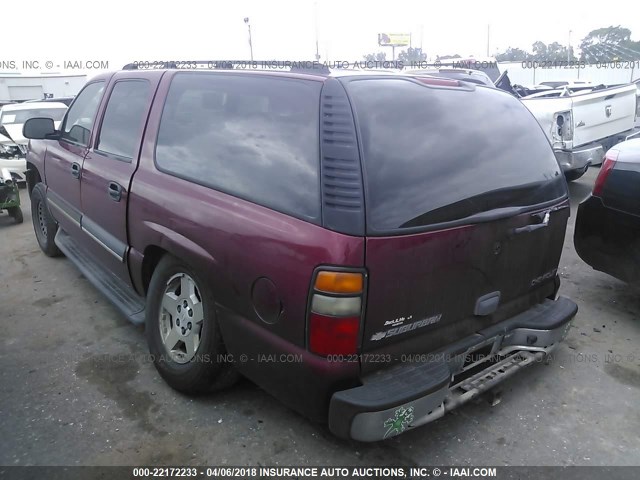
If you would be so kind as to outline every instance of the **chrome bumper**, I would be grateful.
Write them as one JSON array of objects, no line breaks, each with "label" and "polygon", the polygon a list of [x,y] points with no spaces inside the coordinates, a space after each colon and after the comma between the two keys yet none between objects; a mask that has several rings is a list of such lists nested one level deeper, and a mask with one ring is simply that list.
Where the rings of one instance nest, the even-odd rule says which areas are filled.
[{"label": "chrome bumper", "polygon": [[577,171],[583,171],[587,169],[589,165],[596,165],[601,163],[605,153],[603,146],[600,144],[589,144],[570,151],[556,150],[554,152],[559,164],[564,172]]}]

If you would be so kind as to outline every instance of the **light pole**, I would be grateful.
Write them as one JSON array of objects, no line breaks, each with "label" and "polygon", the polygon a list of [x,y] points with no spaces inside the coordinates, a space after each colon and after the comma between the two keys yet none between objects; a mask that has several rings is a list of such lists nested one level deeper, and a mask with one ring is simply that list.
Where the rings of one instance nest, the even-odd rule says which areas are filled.
[{"label": "light pole", "polygon": [[244,23],[247,25],[248,29],[249,40],[250,52],[251,61],[253,62],[253,50],[252,46],[251,27],[249,21],[249,17],[245,17],[244,19]]},{"label": "light pole", "polygon": [[487,57],[491,56],[490,55],[490,24],[488,24],[487,27]]},{"label": "light pole", "polygon": [[320,58],[319,50],[318,29],[318,9],[317,0],[314,4],[315,36],[315,40],[316,52],[315,56],[317,62]]},{"label": "light pole", "polygon": [[570,60],[571,44],[571,36],[572,30],[569,30],[568,42],[567,55],[567,60],[568,64],[570,63],[571,59]]}]

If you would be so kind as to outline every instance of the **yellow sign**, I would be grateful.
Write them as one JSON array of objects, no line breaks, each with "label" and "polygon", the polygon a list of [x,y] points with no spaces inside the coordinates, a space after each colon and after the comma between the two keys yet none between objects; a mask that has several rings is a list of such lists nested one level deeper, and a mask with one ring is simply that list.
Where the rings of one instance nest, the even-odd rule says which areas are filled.
[{"label": "yellow sign", "polygon": [[378,42],[380,46],[406,46],[410,45],[411,35],[409,34],[400,34],[378,33]]}]

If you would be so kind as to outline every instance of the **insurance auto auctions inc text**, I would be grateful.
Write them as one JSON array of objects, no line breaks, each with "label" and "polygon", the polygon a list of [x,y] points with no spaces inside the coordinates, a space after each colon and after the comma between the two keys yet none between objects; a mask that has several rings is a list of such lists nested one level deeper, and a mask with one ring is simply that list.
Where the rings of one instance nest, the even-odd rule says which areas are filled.
[{"label": "insurance auto auctions inc text", "polygon": [[242,468],[243,472],[234,472],[232,467],[207,468],[207,475],[213,477],[230,477],[237,473],[245,477],[272,478],[295,478],[300,479],[317,477],[338,479],[359,477],[364,478],[407,478],[416,479],[420,478],[455,477],[475,478],[496,477],[498,470],[494,467],[382,467],[257,467]]}]

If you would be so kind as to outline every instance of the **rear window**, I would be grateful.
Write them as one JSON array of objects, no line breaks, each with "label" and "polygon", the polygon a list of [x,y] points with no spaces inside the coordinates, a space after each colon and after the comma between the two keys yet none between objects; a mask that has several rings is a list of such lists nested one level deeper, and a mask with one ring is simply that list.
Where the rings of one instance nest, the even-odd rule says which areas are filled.
[{"label": "rear window", "polygon": [[381,233],[456,221],[492,210],[541,204],[566,195],[566,183],[547,139],[534,118],[518,100],[508,94],[484,87],[446,88],[434,88],[406,79],[367,79],[351,81],[348,85],[360,130],[365,174],[368,231]]},{"label": "rear window", "polygon": [[172,81],[162,115],[156,150],[156,165],[163,171],[299,218],[319,222],[320,214],[319,154],[319,107],[321,83],[292,79],[278,79],[266,76],[193,73],[179,73]]}]

